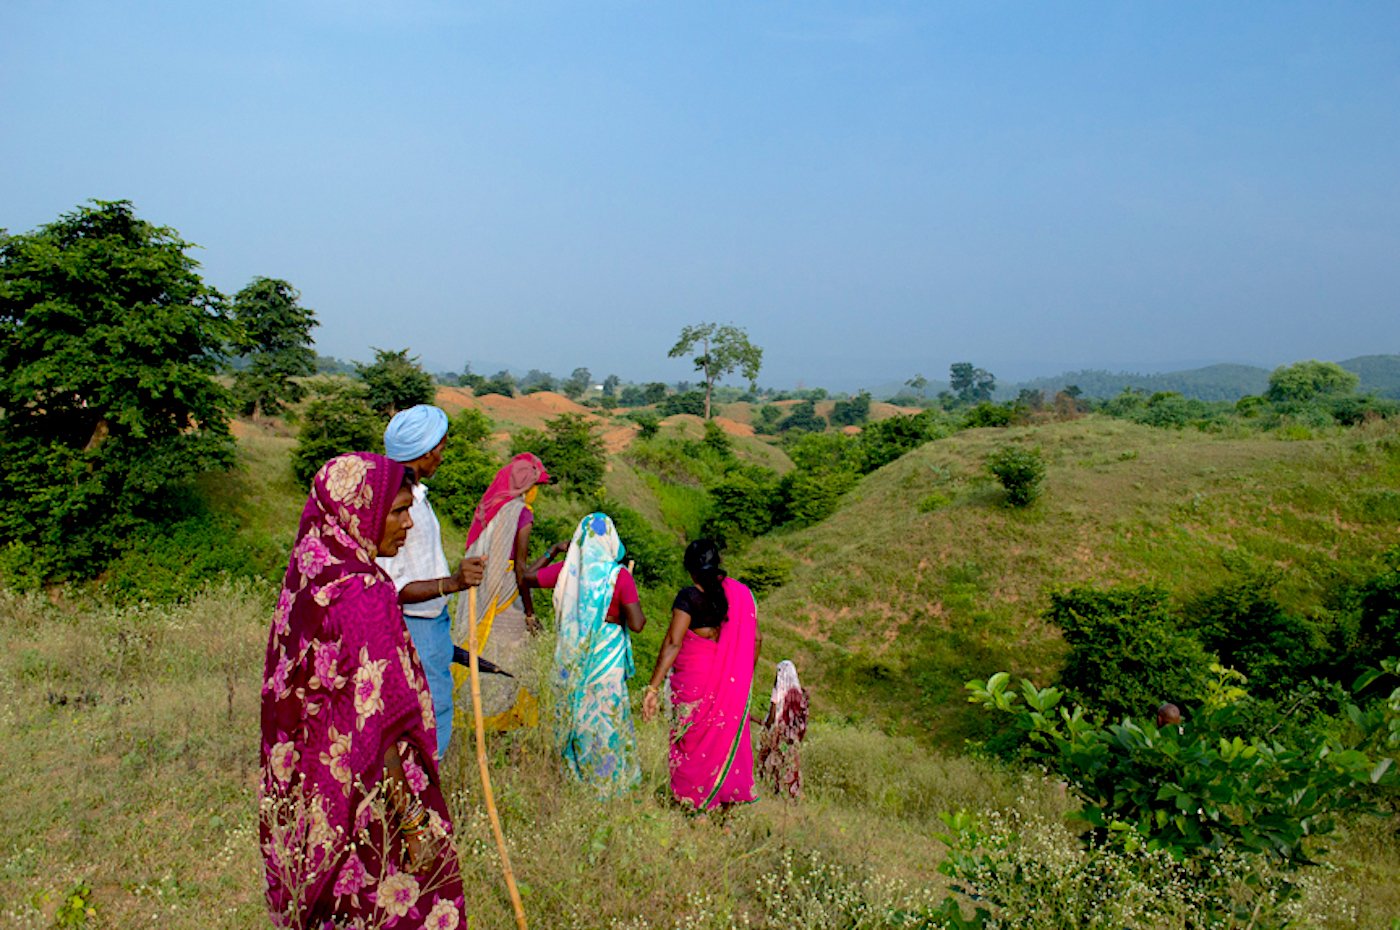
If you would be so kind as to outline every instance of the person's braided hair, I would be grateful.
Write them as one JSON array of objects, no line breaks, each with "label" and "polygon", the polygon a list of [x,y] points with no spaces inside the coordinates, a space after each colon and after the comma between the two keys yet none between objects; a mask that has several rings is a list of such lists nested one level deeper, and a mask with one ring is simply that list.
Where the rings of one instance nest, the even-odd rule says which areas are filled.
[{"label": "person's braided hair", "polygon": [[684,566],[687,571],[702,587],[706,603],[710,610],[722,623],[727,619],[728,605],[722,582],[726,576],[721,566],[720,548],[713,540],[703,538],[692,541],[687,547],[684,556]]}]

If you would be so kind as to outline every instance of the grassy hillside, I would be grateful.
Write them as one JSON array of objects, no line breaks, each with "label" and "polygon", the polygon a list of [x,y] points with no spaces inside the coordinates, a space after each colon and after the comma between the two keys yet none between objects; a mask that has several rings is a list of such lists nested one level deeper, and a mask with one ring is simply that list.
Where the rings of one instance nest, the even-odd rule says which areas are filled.
[{"label": "grassy hillside", "polygon": [[[49,928],[62,901],[76,893],[93,912],[64,927],[234,929],[265,927],[256,826],[258,694],[273,591],[245,583],[215,586],[181,606],[122,609],[0,593],[0,924],[18,930]],[[726,825],[688,818],[666,804],[665,731],[659,722],[640,728],[645,784],[628,798],[602,805],[562,779],[545,729],[492,739],[492,777],[532,927],[571,930],[710,930],[898,927],[899,913],[944,897],[938,814],[960,809],[1017,830],[1016,853],[1055,879],[1060,899],[1090,899],[1103,878],[1086,871],[1062,820],[1070,805],[1055,782],[1012,774],[987,763],[930,753],[915,743],[818,714],[803,751],[807,798],[798,806],[767,799],[736,812]],[[1400,855],[1382,823],[1365,821],[1347,825],[1340,836],[1339,870],[1315,875],[1300,906],[1309,927],[1378,927],[1395,907]],[[467,741],[461,740],[444,768],[474,928],[512,926]],[[548,641],[540,642],[536,661],[548,662]]]},{"label": "grassy hillside", "polygon": [[1359,390],[1364,393],[1374,393],[1379,396],[1400,399],[1400,354],[1362,356],[1337,363],[1342,367],[1357,374],[1360,379]]},{"label": "grassy hillside", "polygon": [[[1117,421],[1088,418],[1024,429],[971,431],[929,444],[866,478],[836,515],[815,527],[761,541],[750,556],[788,559],[794,566],[790,583],[768,596],[761,617],[772,638],[769,656],[791,655],[821,685],[815,699],[824,710],[884,721],[893,729],[949,746],[977,732],[978,719],[960,700],[961,683],[1004,667],[1048,681],[1062,652],[1059,636],[1039,619],[1055,586],[1156,583],[1179,595],[1195,594],[1251,569],[1274,568],[1283,574],[1278,595],[1287,606],[1309,613],[1321,609],[1323,592],[1395,542],[1395,521],[1400,515],[1400,430],[1387,423],[1308,443],[1158,430]],[[1003,492],[985,470],[986,455],[1006,443],[1040,446],[1050,465],[1043,499],[1024,512],[1001,507]]]}]

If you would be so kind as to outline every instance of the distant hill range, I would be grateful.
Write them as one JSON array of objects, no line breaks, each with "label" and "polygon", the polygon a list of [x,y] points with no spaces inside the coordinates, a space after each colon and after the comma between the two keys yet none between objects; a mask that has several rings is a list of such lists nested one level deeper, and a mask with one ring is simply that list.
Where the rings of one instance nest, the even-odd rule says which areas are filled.
[{"label": "distant hill range", "polygon": [[[1267,388],[1270,370],[1248,365],[1218,364],[1196,369],[1147,375],[1099,370],[1083,370],[1001,386],[997,390],[998,399],[1013,399],[1022,389],[1041,390],[1051,395],[1070,385],[1076,385],[1085,397],[1110,398],[1129,388],[1149,393],[1172,391],[1187,397],[1208,401],[1234,401],[1244,396],[1262,394]],[[1338,362],[1342,367],[1360,376],[1360,392],[1400,400],[1400,355],[1369,355]]]}]

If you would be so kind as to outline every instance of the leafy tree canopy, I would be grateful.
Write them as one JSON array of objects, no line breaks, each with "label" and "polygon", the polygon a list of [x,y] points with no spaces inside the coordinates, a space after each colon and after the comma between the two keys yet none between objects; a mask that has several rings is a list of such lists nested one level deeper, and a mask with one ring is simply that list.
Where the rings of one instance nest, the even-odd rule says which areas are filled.
[{"label": "leafy tree canopy", "polygon": [[752,390],[761,367],[763,350],[750,342],[744,329],[729,324],[703,323],[685,327],[669,353],[669,357],[682,357],[699,348],[693,359],[695,369],[704,375],[706,388],[704,417],[708,419],[711,415],[711,397],[715,382],[738,369],[749,381]]},{"label": "leafy tree canopy", "polygon": [[201,280],[187,243],[173,230],[138,219],[129,201],[94,201],[33,232],[0,236],[0,453],[6,465],[0,481],[0,536],[31,546],[45,576],[84,576],[98,570],[132,530],[150,520],[164,520],[172,488],[203,471],[229,466],[234,451],[227,420],[232,398],[211,378],[238,331],[224,311],[220,295]]},{"label": "leafy tree canopy", "polygon": [[540,458],[551,475],[585,496],[596,496],[601,494],[606,467],[605,448],[591,419],[579,413],[565,413],[556,418],[545,421],[545,431],[527,429],[518,431],[512,439],[511,453],[532,452]]},{"label": "leafy tree canopy", "polygon": [[306,392],[294,378],[311,376],[316,371],[316,356],[312,346],[311,330],[318,325],[314,311],[301,306],[299,293],[287,281],[258,277],[236,294],[233,303],[233,317],[242,327],[242,346],[249,364],[235,373],[234,390],[242,413],[249,415],[259,412],[271,415],[279,413],[285,404],[299,402]]},{"label": "leafy tree canopy", "polygon": [[1311,360],[1279,367],[1270,374],[1266,397],[1273,402],[1301,402],[1324,396],[1349,394],[1359,386],[1359,376],[1334,363]]},{"label": "leafy tree canopy", "polygon": [[392,351],[375,348],[375,363],[367,366],[357,364],[357,370],[367,389],[367,399],[372,408],[385,416],[391,417],[397,412],[421,404],[433,403],[436,395],[435,380],[418,363],[417,357],[409,358],[407,349]]},{"label": "leafy tree canopy", "polygon": [[338,379],[318,379],[311,386],[313,398],[306,407],[302,427],[292,459],[293,474],[300,485],[307,486],[320,466],[334,456],[351,451],[383,452],[383,431],[388,422],[370,406],[368,391],[364,384]]},{"label": "leafy tree canopy", "polygon": [[990,402],[996,385],[995,376],[990,373],[967,362],[960,362],[950,365],[950,385],[958,400],[963,403]]}]

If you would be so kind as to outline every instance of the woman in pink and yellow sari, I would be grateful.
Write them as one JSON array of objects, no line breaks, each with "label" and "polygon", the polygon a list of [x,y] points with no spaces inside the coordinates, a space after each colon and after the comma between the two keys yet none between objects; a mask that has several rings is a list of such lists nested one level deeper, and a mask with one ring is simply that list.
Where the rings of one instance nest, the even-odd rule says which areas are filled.
[{"label": "woman in pink and yellow sari", "polygon": [[419,659],[403,622],[395,584],[375,562],[376,555],[394,556],[411,528],[413,472],[382,456],[351,452],[328,461],[317,474],[300,522],[269,636],[261,701],[260,835],[267,900],[275,926],[301,928],[393,927],[397,930],[450,930],[467,925],[462,884],[451,840],[452,825],[439,785],[432,702]]},{"label": "woman in pink and yellow sari", "polygon": [[660,689],[668,673],[671,677],[671,697],[675,710],[670,746],[671,789],[679,804],[698,810],[721,809],[755,800],[753,755],[748,710],[755,666],[761,644],[755,600],[749,588],[724,574],[715,542],[701,539],[689,544],[683,561],[695,585],[680,591],[673,605],[672,618],[643,701],[643,719],[650,720],[658,713]]}]

